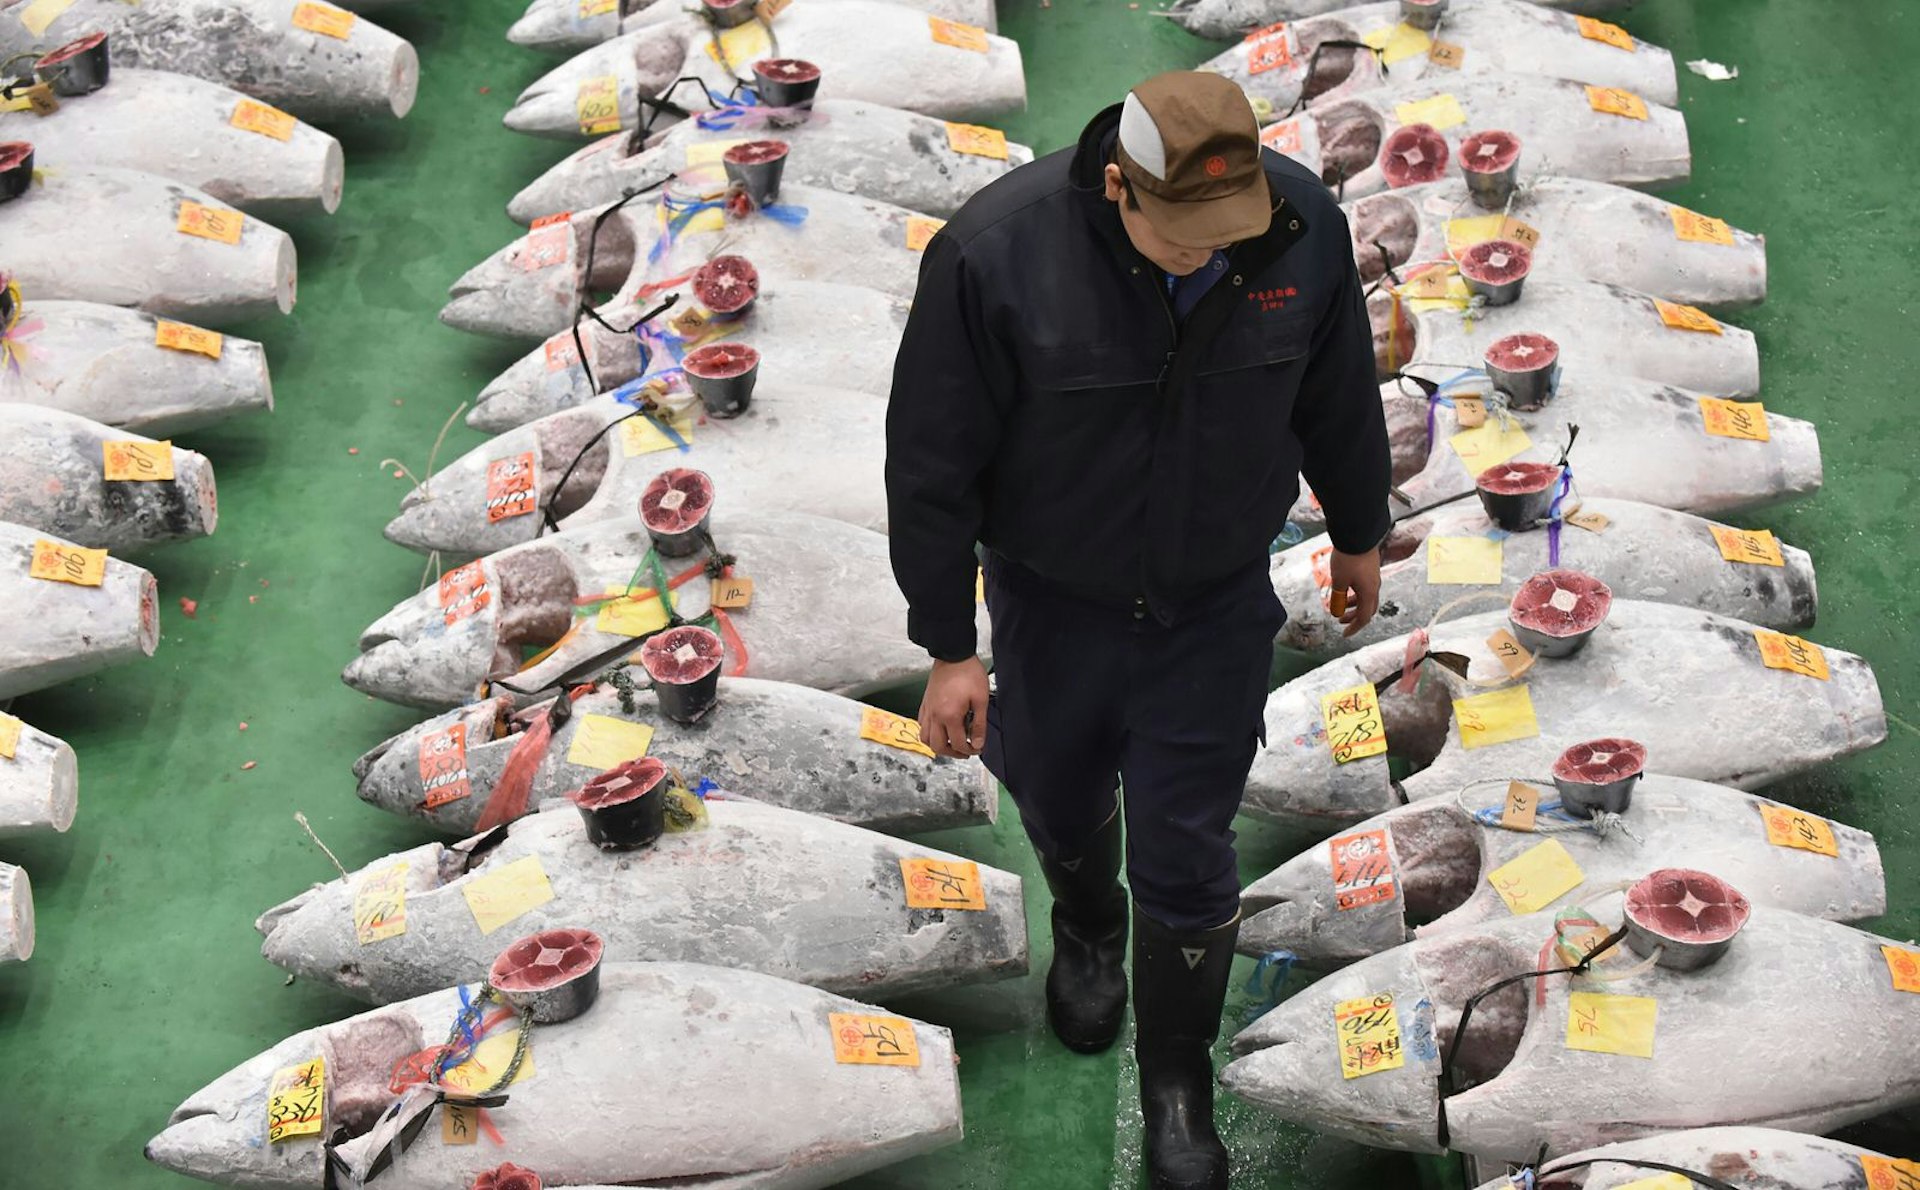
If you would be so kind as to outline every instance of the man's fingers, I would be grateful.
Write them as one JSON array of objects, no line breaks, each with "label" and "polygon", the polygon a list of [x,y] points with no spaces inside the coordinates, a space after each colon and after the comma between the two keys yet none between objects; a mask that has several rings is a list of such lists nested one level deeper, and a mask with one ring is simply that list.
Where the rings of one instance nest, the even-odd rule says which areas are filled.
[{"label": "man's fingers", "polygon": [[985,697],[977,696],[972,699],[969,711],[967,742],[970,753],[977,754],[984,748],[986,738],[988,705]]}]

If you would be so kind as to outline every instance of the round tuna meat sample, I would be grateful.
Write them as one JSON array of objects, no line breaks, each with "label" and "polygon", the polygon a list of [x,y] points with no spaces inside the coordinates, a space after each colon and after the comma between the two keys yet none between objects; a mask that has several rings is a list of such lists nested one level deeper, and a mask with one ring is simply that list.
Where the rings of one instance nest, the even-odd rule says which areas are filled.
[{"label": "round tuna meat sample", "polygon": [[743,314],[757,296],[759,279],[757,271],[747,258],[735,255],[722,255],[703,265],[694,275],[690,284],[695,297],[711,312],[722,316]]},{"label": "round tuna meat sample", "polygon": [[1531,576],[1510,601],[1509,620],[1522,644],[1536,654],[1551,658],[1567,657],[1577,652],[1605,619],[1611,604],[1611,589],[1597,578],[1571,569],[1553,569]]},{"label": "round tuna meat sample", "polygon": [[1531,462],[1508,462],[1482,471],[1475,479],[1477,493],[1488,516],[1502,528],[1512,532],[1528,529],[1547,517],[1551,508],[1554,486],[1560,477],[1560,468],[1546,464]]},{"label": "round tuna meat sample", "polygon": [[805,60],[789,58],[775,58],[756,61],[752,68],[755,78],[755,89],[764,104],[774,107],[793,107],[812,102],[818,89],[822,73],[819,67]]},{"label": "round tuna meat sample", "polygon": [[1448,145],[1443,135],[1429,124],[1419,123],[1400,127],[1389,136],[1382,147],[1379,162],[1389,187],[1400,188],[1437,180],[1444,175],[1449,157]]},{"label": "round tuna meat sample", "polygon": [[1632,788],[1642,774],[1646,759],[1645,747],[1635,741],[1623,738],[1603,738],[1574,745],[1563,752],[1553,765],[1552,777],[1566,810],[1578,817],[1590,817],[1597,812],[1623,813],[1629,807]]},{"label": "round tuna meat sample", "polygon": [[1719,958],[1751,916],[1749,901],[1727,882],[1710,874],[1692,869],[1672,868],[1654,871],[1631,888],[1626,896],[1625,915],[1629,947],[1643,956],[1660,951],[1659,965],[1684,970],[1700,968]]},{"label": "round tuna meat sample", "polygon": [[36,61],[33,70],[36,78],[49,85],[58,96],[67,97],[88,94],[105,86],[109,77],[109,59],[106,33],[96,32],[65,44]]},{"label": "round tuna meat sample", "polygon": [[601,938],[590,930],[574,928],[549,929],[517,940],[497,957],[489,971],[489,982],[514,1007],[530,1011],[536,1023],[548,1024],[573,1019],[589,1009],[597,996],[599,967],[605,947]]},{"label": "round tuna meat sample", "polygon": [[1472,245],[1458,256],[1459,268],[1469,290],[1485,297],[1488,305],[1499,306],[1510,304],[1518,298],[1531,265],[1531,251],[1523,245],[1510,240],[1494,239]]}]

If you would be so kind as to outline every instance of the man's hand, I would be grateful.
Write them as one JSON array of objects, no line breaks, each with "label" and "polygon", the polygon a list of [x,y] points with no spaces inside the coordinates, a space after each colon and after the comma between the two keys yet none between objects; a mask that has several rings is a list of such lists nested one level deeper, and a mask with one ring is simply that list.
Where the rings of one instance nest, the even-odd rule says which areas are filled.
[{"label": "man's hand", "polygon": [[989,688],[987,672],[979,659],[975,657],[958,662],[934,661],[919,715],[919,729],[922,742],[940,756],[963,759],[978,755],[985,745]]},{"label": "man's hand", "polygon": [[1372,619],[1377,609],[1380,587],[1380,556],[1377,549],[1351,555],[1334,549],[1330,557],[1331,599],[1329,609],[1346,628],[1342,636],[1351,637]]}]

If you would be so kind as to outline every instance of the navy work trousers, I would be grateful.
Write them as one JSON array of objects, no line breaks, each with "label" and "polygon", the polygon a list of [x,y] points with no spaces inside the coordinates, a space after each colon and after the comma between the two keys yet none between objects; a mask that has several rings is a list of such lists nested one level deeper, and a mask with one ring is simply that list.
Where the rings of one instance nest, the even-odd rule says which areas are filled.
[{"label": "navy work trousers", "polygon": [[1275,637],[1286,617],[1263,562],[1223,583],[1170,628],[1142,610],[1091,603],[1063,592],[1018,565],[990,554],[985,563],[985,593],[991,617],[996,692],[990,704],[984,762],[1009,790],[1035,848],[1050,860],[1071,862],[1114,810],[1117,786],[1124,806],[1129,885],[1142,911],[1174,930],[1199,930],[1222,924],[1236,912],[1240,888],[1231,827],[1260,735]]}]

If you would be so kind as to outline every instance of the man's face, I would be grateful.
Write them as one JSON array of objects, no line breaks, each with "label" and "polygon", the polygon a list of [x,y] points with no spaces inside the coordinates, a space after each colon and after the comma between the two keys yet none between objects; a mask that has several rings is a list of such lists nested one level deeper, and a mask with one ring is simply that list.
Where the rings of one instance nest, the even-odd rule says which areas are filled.
[{"label": "man's face", "polygon": [[1110,163],[1105,166],[1104,183],[1105,197],[1118,205],[1121,221],[1137,251],[1162,270],[1176,276],[1185,276],[1199,269],[1208,262],[1216,248],[1189,248],[1171,243],[1157,232],[1141,210],[1127,204],[1120,166]]}]

